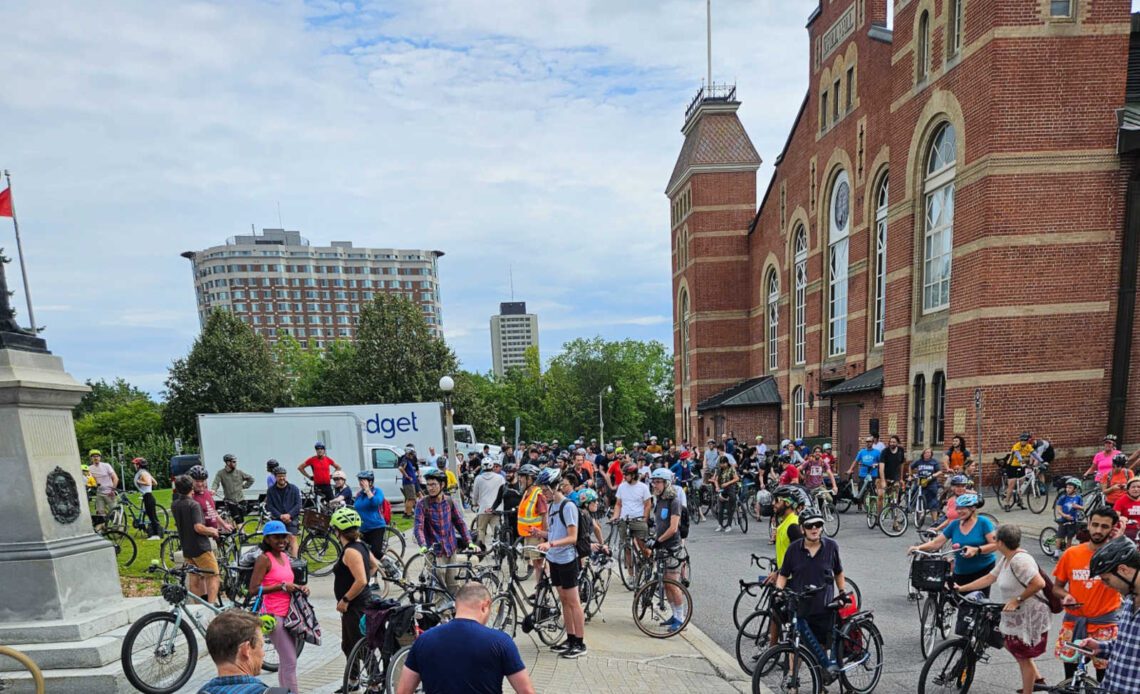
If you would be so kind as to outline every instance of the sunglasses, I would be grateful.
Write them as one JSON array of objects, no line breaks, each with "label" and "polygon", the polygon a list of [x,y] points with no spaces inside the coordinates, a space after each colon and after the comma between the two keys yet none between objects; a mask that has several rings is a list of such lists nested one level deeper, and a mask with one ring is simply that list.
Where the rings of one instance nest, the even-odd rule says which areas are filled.
[{"label": "sunglasses", "polygon": [[823,523],[810,523],[802,526],[805,530],[809,530],[822,529],[823,527]]}]

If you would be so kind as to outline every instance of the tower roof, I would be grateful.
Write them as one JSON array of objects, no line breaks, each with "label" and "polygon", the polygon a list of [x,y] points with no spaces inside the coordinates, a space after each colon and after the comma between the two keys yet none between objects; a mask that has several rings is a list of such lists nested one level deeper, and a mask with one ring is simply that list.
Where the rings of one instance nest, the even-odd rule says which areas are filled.
[{"label": "tower roof", "polygon": [[672,195],[691,173],[700,171],[755,170],[760,166],[761,160],[736,113],[740,103],[734,99],[735,89],[729,99],[704,95],[704,90],[695,98],[696,108],[691,108],[683,130],[685,140],[666,189],[666,195]]}]

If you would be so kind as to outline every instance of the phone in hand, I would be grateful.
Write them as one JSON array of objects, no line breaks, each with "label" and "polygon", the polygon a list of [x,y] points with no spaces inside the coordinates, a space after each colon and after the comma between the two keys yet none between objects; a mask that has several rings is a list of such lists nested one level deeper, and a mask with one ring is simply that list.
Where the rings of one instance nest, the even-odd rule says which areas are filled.
[{"label": "phone in hand", "polygon": [[1072,649],[1078,653],[1090,657],[1096,656],[1096,652],[1092,650],[1086,649],[1082,647],[1076,643],[1072,642],[1064,642],[1062,646]]}]

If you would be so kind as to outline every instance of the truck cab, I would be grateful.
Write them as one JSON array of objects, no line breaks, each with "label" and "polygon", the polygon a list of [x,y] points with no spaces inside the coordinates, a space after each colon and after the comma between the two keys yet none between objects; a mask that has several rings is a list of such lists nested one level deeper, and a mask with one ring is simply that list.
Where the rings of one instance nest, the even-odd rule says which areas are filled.
[{"label": "truck cab", "polygon": [[[398,461],[403,455],[403,449],[392,446],[377,444],[364,444],[364,458],[365,464],[374,471],[376,487],[380,489],[388,501],[394,505],[402,503],[402,475],[398,467]],[[349,482],[356,488],[355,480]]]},{"label": "truck cab", "polygon": [[[470,453],[475,452],[482,454],[485,443],[477,442],[473,428],[471,425],[458,424],[453,427],[454,431],[455,441],[457,450],[466,458]],[[498,456],[502,453],[500,446],[494,445],[489,445],[489,450],[492,456]]]}]

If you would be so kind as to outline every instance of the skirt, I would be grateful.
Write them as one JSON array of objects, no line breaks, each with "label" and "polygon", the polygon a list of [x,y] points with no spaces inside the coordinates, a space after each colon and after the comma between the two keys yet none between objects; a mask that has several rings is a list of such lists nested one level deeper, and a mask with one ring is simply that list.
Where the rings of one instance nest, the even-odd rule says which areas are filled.
[{"label": "skirt", "polygon": [[1026,644],[1016,637],[1007,635],[1004,636],[1005,647],[1017,660],[1028,660],[1042,655],[1045,651],[1048,639],[1048,632],[1042,634],[1036,643],[1031,645]]}]

